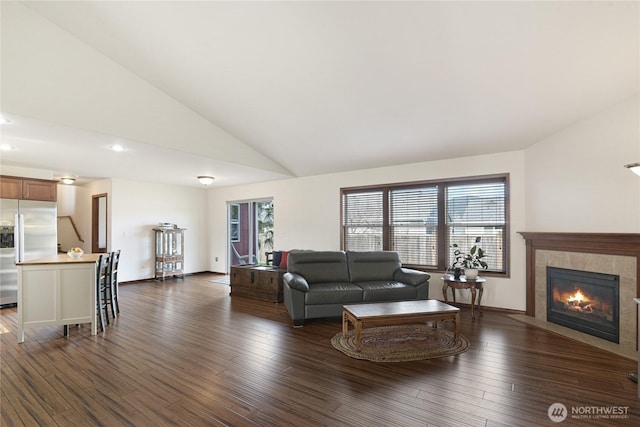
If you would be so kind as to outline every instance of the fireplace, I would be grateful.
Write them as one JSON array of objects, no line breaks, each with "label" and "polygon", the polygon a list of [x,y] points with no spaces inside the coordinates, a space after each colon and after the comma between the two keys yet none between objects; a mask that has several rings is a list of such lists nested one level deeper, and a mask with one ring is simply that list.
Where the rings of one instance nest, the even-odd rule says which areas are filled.
[{"label": "fireplace", "polygon": [[547,320],[551,322],[602,338],[612,342],[619,343],[619,276],[615,275],[567,269],[547,266]]}]

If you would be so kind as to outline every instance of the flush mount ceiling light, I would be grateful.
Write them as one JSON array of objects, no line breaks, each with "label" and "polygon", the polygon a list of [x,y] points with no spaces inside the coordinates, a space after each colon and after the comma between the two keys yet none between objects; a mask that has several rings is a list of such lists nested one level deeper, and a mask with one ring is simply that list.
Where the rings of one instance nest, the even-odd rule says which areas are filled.
[{"label": "flush mount ceiling light", "polygon": [[629,169],[634,173],[640,176],[640,163],[630,163],[623,166]]},{"label": "flush mount ceiling light", "polygon": [[116,152],[121,152],[125,150],[125,147],[119,144],[116,144],[109,146],[110,149]]},{"label": "flush mount ceiling light", "polygon": [[0,124],[8,124],[12,122],[7,118],[2,116],[1,116],[0,117]]},{"label": "flush mount ceiling light", "polygon": [[13,146],[8,144],[2,144],[1,146],[1,150],[4,151],[11,151],[16,149],[17,148]]},{"label": "flush mount ceiling light", "polygon": [[200,183],[206,186],[206,185],[210,185],[214,180],[215,178],[211,176],[198,176],[197,178]]},{"label": "flush mount ceiling light", "polygon": [[75,182],[75,178],[71,177],[62,177],[61,180],[64,184],[69,185],[73,184]]}]

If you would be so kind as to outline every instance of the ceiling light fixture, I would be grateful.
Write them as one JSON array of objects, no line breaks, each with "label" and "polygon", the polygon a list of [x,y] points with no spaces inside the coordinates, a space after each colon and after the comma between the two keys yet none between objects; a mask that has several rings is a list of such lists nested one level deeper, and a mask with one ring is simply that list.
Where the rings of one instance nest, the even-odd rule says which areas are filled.
[{"label": "ceiling light fixture", "polygon": [[73,184],[75,182],[75,178],[71,177],[62,177],[61,180],[64,184],[69,185]]},{"label": "ceiling light fixture", "polygon": [[209,185],[213,182],[215,178],[211,176],[198,176],[197,178],[199,182],[203,185]]},{"label": "ceiling light fixture", "polygon": [[109,146],[110,149],[116,152],[121,152],[125,150],[125,149],[122,145],[118,144],[114,144],[116,145]]},{"label": "ceiling light fixture", "polygon": [[8,144],[2,144],[1,146],[1,150],[4,151],[11,151],[16,149],[17,148],[13,146]]},{"label": "ceiling light fixture", "polygon": [[640,163],[632,163],[624,165],[624,167],[629,169],[634,173],[640,176]]},{"label": "ceiling light fixture", "polygon": [[0,124],[7,124],[12,123],[10,122],[12,121],[7,118],[3,116],[0,116]]}]

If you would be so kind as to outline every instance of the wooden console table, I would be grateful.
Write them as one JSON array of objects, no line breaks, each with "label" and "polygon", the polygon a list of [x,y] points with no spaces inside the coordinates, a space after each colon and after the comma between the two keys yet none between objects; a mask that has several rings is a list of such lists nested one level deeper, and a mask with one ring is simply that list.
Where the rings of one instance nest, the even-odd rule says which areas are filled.
[{"label": "wooden console table", "polygon": [[276,267],[264,266],[238,265],[231,267],[230,279],[231,295],[241,296],[271,302],[278,303],[283,301],[283,274],[288,270]]}]

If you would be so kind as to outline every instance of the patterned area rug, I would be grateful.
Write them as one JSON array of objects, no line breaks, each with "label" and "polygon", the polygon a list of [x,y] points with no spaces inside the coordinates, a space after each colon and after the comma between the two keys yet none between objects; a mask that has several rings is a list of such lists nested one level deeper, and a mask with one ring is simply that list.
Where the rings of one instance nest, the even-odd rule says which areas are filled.
[{"label": "patterned area rug", "polygon": [[398,362],[429,359],[450,356],[460,354],[468,350],[470,346],[469,340],[460,334],[458,340],[454,340],[454,332],[443,328],[433,328],[429,325],[402,325],[363,329],[361,339],[363,351],[356,351],[354,330],[350,329],[345,338],[341,332],[335,335],[331,341],[334,347],[352,358],[361,359],[377,362]]}]

